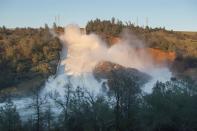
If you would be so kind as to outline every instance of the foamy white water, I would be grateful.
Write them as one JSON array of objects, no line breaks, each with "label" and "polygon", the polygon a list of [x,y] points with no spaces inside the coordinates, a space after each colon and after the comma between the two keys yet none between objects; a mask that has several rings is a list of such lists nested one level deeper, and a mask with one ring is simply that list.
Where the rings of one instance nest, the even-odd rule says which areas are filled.
[{"label": "foamy white water", "polygon": [[[78,86],[84,88],[94,96],[101,95],[106,95],[102,90],[102,86],[103,82],[108,80],[103,80],[99,83],[94,77],[92,71],[96,64],[101,61],[109,61],[127,67],[135,68],[150,75],[153,78],[147,83],[146,83],[142,89],[145,93],[152,93],[152,88],[157,81],[165,82],[171,79],[172,74],[167,67],[156,67],[153,63],[153,61],[149,54],[145,51],[139,53],[136,47],[143,48],[143,42],[142,42],[134,37],[124,39],[120,42],[109,48],[106,45],[97,35],[93,34],[88,35],[84,34],[81,34],[79,27],[71,25],[65,28],[65,34],[59,37],[63,43],[63,48],[61,54],[61,61],[58,67],[56,76],[51,76],[46,82],[44,88],[40,91],[41,95],[39,96],[44,96],[49,93],[59,92],[60,99],[63,99],[65,92],[65,87],[69,82],[75,90]],[[19,111],[20,115],[23,117],[30,115],[33,111],[30,109],[28,109],[28,105],[32,102],[31,98],[24,98],[22,99],[14,99],[13,101]],[[48,98],[54,112],[58,113],[62,110],[57,109],[54,102]],[[0,103],[0,106],[4,105],[4,103]]]},{"label": "foamy white water", "polygon": [[152,69],[151,69],[148,71],[145,72],[150,75],[152,78],[149,82],[146,83],[142,89],[143,92],[146,93],[152,93],[152,89],[157,81],[164,82],[164,83],[168,81],[170,81],[170,80],[172,76],[172,72],[166,67],[160,67]]}]

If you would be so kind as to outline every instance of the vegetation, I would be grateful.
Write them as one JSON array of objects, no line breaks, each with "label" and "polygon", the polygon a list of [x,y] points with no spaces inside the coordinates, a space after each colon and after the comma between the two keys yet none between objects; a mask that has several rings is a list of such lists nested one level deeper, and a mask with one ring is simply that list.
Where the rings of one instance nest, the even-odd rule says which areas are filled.
[{"label": "vegetation", "polygon": [[[26,107],[32,111],[25,118],[20,113],[25,111],[16,108],[16,107],[9,97],[5,103],[0,105],[0,130],[5,131],[167,131],[193,131],[197,130],[197,84],[189,79],[177,80],[174,78],[170,81],[165,83],[157,82],[153,88],[153,92],[149,94],[144,94],[141,90],[141,86],[134,80],[124,80],[114,72],[115,79],[108,81],[111,88],[105,95],[95,96],[82,87],[73,88],[72,84],[65,85],[65,95],[63,98],[56,92],[49,94],[46,96],[41,96],[39,92],[39,88],[34,88],[32,98],[32,102]],[[27,28],[21,29],[17,28],[13,30],[0,27],[0,67],[1,71],[0,76],[0,91],[7,87],[19,85],[29,89],[30,86],[37,87],[50,75],[55,72],[59,57],[59,52],[61,48],[60,40],[50,34],[50,30],[46,24],[44,28],[37,29]],[[95,32],[99,34],[103,37],[118,37],[125,28],[144,40],[149,46],[166,50],[172,50],[177,52],[178,56],[176,61],[178,65],[184,65],[180,67],[176,66],[177,69],[188,68],[196,68],[197,49],[196,44],[197,34],[195,33],[169,31],[162,28],[151,29],[150,27],[141,28],[143,27],[134,26],[131,22],[124,23],[114,19],[102,21],[98,19],[88,22],[86,27],[87,33]],[[57,27],[54,23],[54,28],[58,30]],[[53,110],[54,107],[61,111]]]},{"label": "vegetation", "polygon": [[111,37],[111,36],[116,37],[120,36],[123,31],[126,30],[131,33],[137,36],[141,40],[143,40],[145,44],[150,47],[157,48],[164,50],[174,51],[178,52],[176,53],[185,57],[197,57],[197,33],[193,32],[179,32],[166,30],[165,28],[152,28],[148,26],[144,27],[140,27],[135,25],[131,22],[123,22],[114,18],[110,19],[112,20],[102,20],[98,19],[92,20],[87,23],[86,28],[87,33],[89,33],[93,32],[98,34],[107,39]]},{"label": "vegetation", "polygon": [[191,77],[192,79],[197,81],[197,32],[186,32],[170,31],[160,27],[161,28],[152,28],[147,26],[145,27],[140,27],[135,25],[131,22],[123,22],[114,18],[110,19],[112,20],[102,20],[98,19],[92,20],[87,23],[86,28],[87,33],[96,33],[100,35],[104,40],[106,40],[109,45],[113,44],[113,40],[114,40],[120,37],[122,32],[126,31],[130,34],[137,36],[140,40],[144,41],[144,45],[148,47],[161,49],[162,50],[167,51],[171,51],[175,52],[177,57],[175,61],[172,63],[172,67],[171,68],[176,75],[180,77]]},{"label": "vegetation", "polygon": [[[192,81],[180,80],[174,79],[165,83],[160,82],[156,83],[151,94],[142,94],[142,93],[138,85],[133,81],[127,81],[121,84],[121,80],[112,82],[111,89],[107,95],[95,96],[86,90],[86,88],[78,87],[75,90],[71,84],[65,85],[65,95],[63,100],[58,93],[53,93],[48,96],[52,99],[56,106],[47,101],[46,97],[39,95],[38,91],[35,91],[32,100],[32,104],[28,107],[33,111],[31,116],[30,114],[27,120],[22,121],[15,107],[11,101],[7,102],[0,110],[0,129],[7,131],[13,130],[28,131],[101,131],[176,131],[193,131],[197,129],[196,123],[197,121],[197,106],[196,102],[197,94],[196,85],[194,85]],[[51,109],[54,107],[60,109],[61,113],[59,114]]]},{"label": "vegetation", "polygon": [[196,130],[197,128],[196,124],[197,112],[195,111],[197,108],[196,104],[196,100],[195,100],[197,96],[196,87],[195,85],[192,85],[192,82],[178,81],[170,81],[172,82],[162,83],[158,82],[153,89],[153,93],[145,96],[145,104],[144,104],[140,114],[143,120],[143,127],[148,129],[146,130],[168,130],[181,131],[185,130],[189,131]]},{"label": "vegetation", "polygon": [[0,110],[0,129],[4,131],[20,131],[22,129],[21,120],[19,115],[16,109],[16,106],[12,103],[10,99],[6,102],[5,106],[1,107]]},{"label": "vegetation", "polygon": [[51,74],[55,72],[59,57],[59,52],[61,48],[61,46],[60,42],[58,38],[52,36],[47,25],[45,25],[45,28],[36,29],[28,28],[17,28],[13,30],[11,29],[6,29],[5,27],[1,27],[0,30],[0,67],[1,71],[0,76],[0,89],[7,87],[14,86],[21,83],[21,82],[31,80],[37,77],[46,78]]}]

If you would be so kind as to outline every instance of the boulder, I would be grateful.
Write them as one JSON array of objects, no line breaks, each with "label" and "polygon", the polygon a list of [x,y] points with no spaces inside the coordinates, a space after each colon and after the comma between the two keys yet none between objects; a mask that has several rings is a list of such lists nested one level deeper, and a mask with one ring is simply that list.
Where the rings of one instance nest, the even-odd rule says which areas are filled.
[{"label": "boulder", "polygon": [[[101,61],[103,62],[98,63],[94,69],[93,72],[95,78],[100,82],[104,79],[108,81],[109,80],[118,79],[115,77],[121,78],[121,80],[129,81],[133,81],[140,86],[141,86],[148,82],[151,78],[149,75],[138,70],[133,68],[129,68],[121,66],[121,65],[106,61]],[[108,83],[107,83],[108,85],[110,84]]]}]

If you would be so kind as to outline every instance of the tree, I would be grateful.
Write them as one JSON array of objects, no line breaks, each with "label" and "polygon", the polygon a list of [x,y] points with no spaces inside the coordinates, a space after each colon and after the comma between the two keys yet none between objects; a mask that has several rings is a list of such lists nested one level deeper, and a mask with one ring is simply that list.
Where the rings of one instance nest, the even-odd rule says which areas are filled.
[{"label": "tree", "polygon": [[[0,66],[2,73],[0,74],[0,78],[1,88],[6,88],[15,86],[20,83],[26,82],[27,79],[32,80],[34,80],[36,75],[43,78],[52,74],[56,68],[56,67],[58,63],[59,56],[59,52],[61,49],[61,44],[58,38],[54,38],[50,32],[48,28],[48,25],[46,25],[46,30],[42,28],[41,29],[23,28],[17,28],[13,30],[11,29],[6,29],[6,31],[0,30],[0,36],[2,36],[4,41],[0,41]],[[50,47],[50,50],[47,49]]]},{"label": "tree", "polygon": [[47,24],[45,24],[45,30],[48,31],[49,31],[49,28]]},{"label": "tree", "polygon": [[44,113],[43,112],[43,108],[47,102],[46,100],[46,96],[42,97],[44,96],[40,96],[39,88],[35,88],[34,90],[33,88],[33,96],[32,103],[28,106],[31,108],[32,108],[35,113],[33,117],[36,127],[36,129],[34,130],[38,131],[42,131],[43,121],[43,117]]},{"label": "tree", "polygon": [[182,131],[189,130],[196,130],[197,128],[196,124],[194,124],[197,120],[197,111],[196,113],[197,108],[196,104],[197,92],[191,81],[189,83],[186,81],[178,80],[174,80],[166,83],[157,82],[153,89],[153,93],[148,95],[144,96],[145,103],[143,105],[140,115],[142,122],[141,122],[143,126],[142,129],[145,128],[148,130],[152,131],[161,130],[159,131],[174,130]]},{"label": "tree", "polygon": [[47,131],[51,131],[54,127],[53,128],[54,122],[54,117],[53,113],[51,109],[51,105],[50,104],[46,106],[48,107],[47,108],[45,112],[44,113],[44,119],[45,123],[44,121],[46,127],[45,127]]},{"label": "tree", "polygon": [[22,127],[20,118],[19,114],[16,109],[16,107],[10,99],[9,98],[3,107],[0,107],[0,129],[3,131],[21,131]]},{"label": "tree", "polygon": [[56,30],[57,28],[57,26],[55,22],[53,24],[53,29]]},{"label": "tree", "polygon": [[132,80],[128,78],[130,77],[123,77],[116,72],[113,72],[113,79],[110,79],[109,81],[109,85],[112,89],[112,93],[114,94],[115,100],[115,105],[114,109],[115,113],[115,120],[116,130],[118,131],[125,130],[130,129],[128,130],[133,130],[135,125],[135,121],[134,117],[138,106],[137,95],[138,94],[140,93],[140,89],[139,86],[136,81],[138,81],[134,79]]},{"label": "tree", "polygon": [[2,29],[5,33],[6,32],[6,28],[3,24]]},{"label": "tree", "polygon": [[111,22],[113,24],[115,24],[115,17],[112,17]]},{"label": "tree", "polygon": [[68,121],[71,103],[70,104],[73,91],[73,88],[71,83],[70,82],[66,85],[65,86],[65,93],[63,101],[61,98],[63,98],[59,95],[60,94],[56,92],[52,94],[50,94],[50,96],[54,101],[57,105],[59,107],[63,110],[62,111],[60,119],[60,124],[61,122],[60,126],[61,125],[64,131],[65,130],[68,128],[67,125],[68,127],[67,123]]}]

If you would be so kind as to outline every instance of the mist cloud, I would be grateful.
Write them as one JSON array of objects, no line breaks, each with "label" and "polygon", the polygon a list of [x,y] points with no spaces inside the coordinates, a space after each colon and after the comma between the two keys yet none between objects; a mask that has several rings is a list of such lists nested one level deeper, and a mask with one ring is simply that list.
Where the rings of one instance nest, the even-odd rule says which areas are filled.
[{"label": "mist cloud", "polygon": [[119,64],[125,67],[130,67],[135,68],[140,70],[144,70],[149,68],[153,68],[153,63],[151,58],[147,52],[143,48],[143,42],[139,40],[134,36],[130,34],[130,35],[127,33],[123,33],[121,41],[117,43],[110,47],[107,47],[107,44],[96,35],[94,34],[82,34],[79,27],[75,25],[70,25],[65,28],[65,33],[61,36],[60,37],[63,42],[64,40],[64,43],[67,48],[67,57],[62,63],[66,65],[66,69],[65,70],[74,74],[78,74],[86,72],[92,72],[93,69],[98,62],[103,61],[109,61],[114,63]]}]

